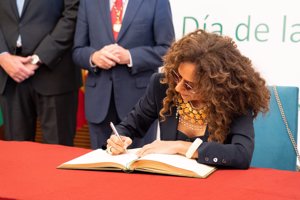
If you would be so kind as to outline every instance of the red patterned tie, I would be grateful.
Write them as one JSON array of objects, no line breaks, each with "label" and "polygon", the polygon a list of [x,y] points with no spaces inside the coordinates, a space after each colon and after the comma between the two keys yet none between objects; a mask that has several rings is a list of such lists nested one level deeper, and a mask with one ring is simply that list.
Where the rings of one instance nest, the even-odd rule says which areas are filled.
[{"label": "red patterned tie", "polygon": [[120,31],[122,23],[123,4],[122,0],[115,0],[115,1],[112,7],[111,12],[112,25],[113,29],[114,39],[117,40],[118,34]]}]

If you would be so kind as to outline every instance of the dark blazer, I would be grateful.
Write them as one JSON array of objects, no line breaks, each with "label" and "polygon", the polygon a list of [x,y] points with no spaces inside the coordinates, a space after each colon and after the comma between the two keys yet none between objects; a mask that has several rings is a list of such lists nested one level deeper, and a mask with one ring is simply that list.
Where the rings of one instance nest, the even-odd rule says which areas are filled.
[{"label": "dark blazer", "polygon": [[[78,14],[78,21],[76,29],[74,50],[73,55],[75,63],[81,67],[90,71],[86,81],[85,102],[86,116],[89,122],[98,123],[102,122],[106,116],[108,110],[112,92],[114,93],[115,103],[118,115],[122,119],[131,110],[138,100],[144,93],[151,76],[162,64],[162,57],[166,52],[174,38],[174,31],[170,6],[168,0],[129,0],[117,41],[114,41],[110,16],[110,9],[109,0],[81,0]],[[103,70],[99,69],[98,73],[94,73],[89,62],[90,56],[96,51],[112,43],[117,43],[130,51],[134,67],[130,68],[126,65],[118,65],[109,70]]]},{"label": "dark blazer", "polygon": [[[254,148],[254,137],[253,118],[250,111],[247,115],[236,117],[238,118],[234,118],[230,127],[230,132],[224,144],[204,141],[198,150],[199,155],[198,162],[211,165],[234,168],[239,168],[244,169],[249,167],[251,161]],[[167,84],[160,84],[160,80],[164,75],[156,73],[152,77],[149,86],[145,94],[136,105],[134,108],[127,116],[117,127],[119,133],[126,135],[132,138],[135,137],[143,137],[143,136],[154,120],[159,118],[159,112],[163,106],[162,103],[166,95]],[[178,119],[176,119],[176,109],[174,106],[171,116],[167,116],[165,121],[159,121],[160,129],[160,134],[161,140],[176,140],[177,133]],[[208,131],[206,131],[205,135],[209,135]]]},{"label": "dark blazer", "polygon": [[[19,34],[21,34],[22,40],[22,54],[26,56],[28,55],[37,54],[45,65],[41,65],[35,73],[30,79],[35,90],[44,95],[51,95],[74,91],[80,84],[80,70],[76,68],[72,61],[71,48],[73,44],[73,40],[79,0],[25,0],[23,11],[21,17],[19,16],[16,4],[16,0],[0,0],[0,52],[7,52],[14,54],[16,46],[16,42]],[[8,76],[2,68],[0,68],[0,94],[2,94],[5,88]]]}]

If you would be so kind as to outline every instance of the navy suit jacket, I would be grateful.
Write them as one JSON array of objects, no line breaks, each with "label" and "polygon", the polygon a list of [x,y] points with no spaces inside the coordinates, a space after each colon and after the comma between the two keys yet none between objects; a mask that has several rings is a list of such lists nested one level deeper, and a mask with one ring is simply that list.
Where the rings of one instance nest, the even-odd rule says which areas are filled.
[{"label": "navy suit jacket", "polygon": [[[73,56],[74,61],[82,68],[90,70],[86,81],[85,100],[86,117],[89,122],[95,123],[99,123],[103,121],[107,114],[111,97],[113,91],[118,116],[122,119],[131,110],[138,100],[144,93],[151,76],[162,64],[162,57],[166,52],[174,38],[174,31],[171,12],[170,5],[168,0],[129,0],[122,24],[122,26],[116,42],[113,37],[111,21],[109,0],[81,0],[78,15]],[[117,43],[130,51],[134,67],[130,68],[126,65],[117,65],[109,70],[99,69],[96,74],[91,67],[89,61],[91,54],[107,45]]]},{"label": "navy suit jacket", "polygon": [[[60,94],[76,90],[80,87],[81,83],[80,75],[80,71],[74,64],[72,58],[72,50],[75,28],[79,0],[25,0],[21,18],[19,16],[15,0],[0,0],[0,53],[3,52],[15,53],[17,37],[21,34],[22,40],[22,55],[28,55],[37,54],[44,64],[38,68],[33,76],[29,78],[36,91],[44,95],[51,95]],[[7,74],[0,66],[0,95],[5,91],[8,78]]]},{"label": "navy suit jacket", "polygon": [[[254,137],[253,118],[251,112],[245,115],[234,118],[230,127],[230,132],[225,141],[224,144],[204,141],[198,149],[199,156],[198,161],[200,163],[224,167],[237,168],[245,169],[249,167],[251,161],[254,148]],[[163,106],[162,102],[166,95],[167,85],[165,84],[161,84],[160,81],[163,76],[164,75],[156,73],[152,77],[148,88],[144,96],[139,101],[134,108],[120,124],[116,127],[119,133],[131,137],[143,137],[154,120],[159,119],[159,112]],[[159,121],[160,129],[160,136],[161,140],[168,140],[172,141],[177,140],[177,133],[178,119],[176,119],[176,108],[173,107],[171,116],[166,116],[166,121]],[[206,128],[206,135],[210,135]]]}]

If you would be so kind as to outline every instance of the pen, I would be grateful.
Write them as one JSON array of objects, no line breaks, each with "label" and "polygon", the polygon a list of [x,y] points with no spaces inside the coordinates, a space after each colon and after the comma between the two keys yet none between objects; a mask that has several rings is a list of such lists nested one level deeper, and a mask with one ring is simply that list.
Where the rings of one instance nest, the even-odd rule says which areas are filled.
[{"label": "pen", "polygon": [[114,125],[111,121],[110,124],[110,125],[114,133],[122,143],[126,152],[127,152],[126,147],[125,149],[125,145],[121,138]]}]

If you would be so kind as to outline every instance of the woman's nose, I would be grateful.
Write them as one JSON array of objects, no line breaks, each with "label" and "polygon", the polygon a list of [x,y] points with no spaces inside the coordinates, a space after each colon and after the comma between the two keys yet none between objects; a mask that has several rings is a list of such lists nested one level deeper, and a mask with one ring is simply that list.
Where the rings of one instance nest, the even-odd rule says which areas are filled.
[{"label": "woman's nose", "polygon": [[177,85],[175,87],[175,91],[179,93],[181,93],[184,89],[184,83],[182,79],[177,83]]}]

